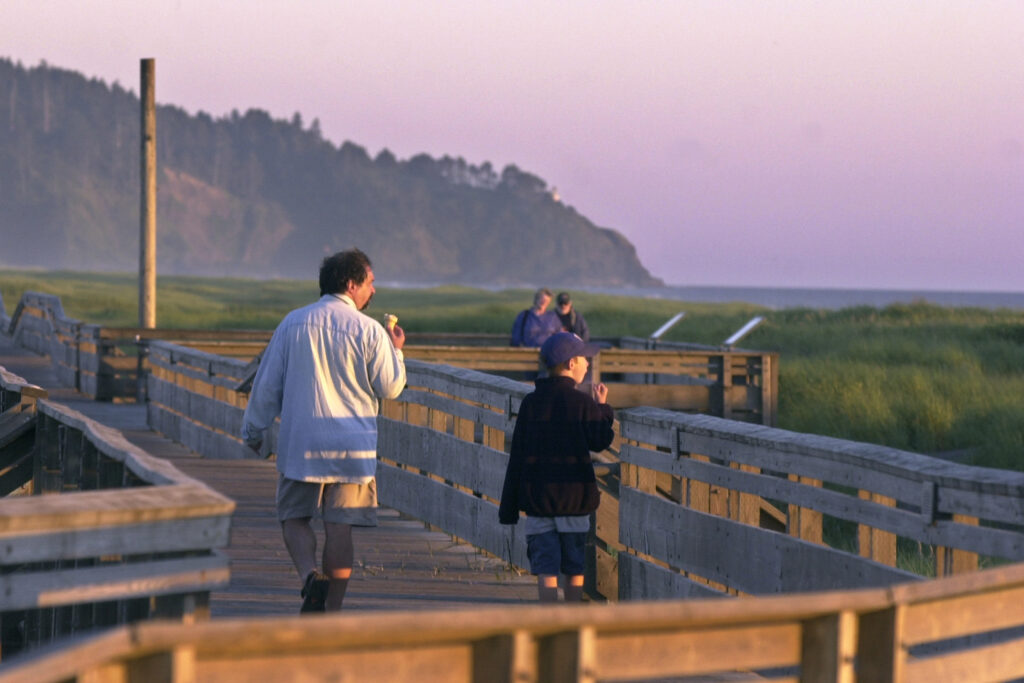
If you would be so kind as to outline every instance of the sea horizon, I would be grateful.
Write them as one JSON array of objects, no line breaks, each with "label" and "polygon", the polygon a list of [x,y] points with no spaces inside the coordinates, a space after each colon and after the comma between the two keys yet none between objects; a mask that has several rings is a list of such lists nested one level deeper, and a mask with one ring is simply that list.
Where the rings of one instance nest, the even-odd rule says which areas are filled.
[{"label": "sea horizon", "polygon": [[[655,287],[563,285],[545,284],[554,291],[587,292],[673,300],[698,303],[746,303],[771,309],[804,308],[836,310],[856,306],[883,308],[890,305],[920,302],[949,307],[973,307],[993,310],[998,309],[1024,310],[1024,291],[909,289],[885,288],[802,287],[667,284]],[[532,289],[541,285],[503,283],[499,284],[438,282],[412,282],[388,279],[378,279],[377,287],[402,288],[429,288],[453,285],[496,291],[512,289]],[[73,269],[24,266],[14,267],[0,263],[0,270],[23,271],[52,271],[90,273],[133,274],[123,270],[78,271]],[[271,275],[260,278],[237,278],[242,279],[296,280],[303,279]],[[211,274],[167,274],[179,277],[218,277]]]},{"label": "sea horizon", "polygon": [[906,304],[920,302],[949,307],[972,307],[988,309],[1024,309],[1024,292],[904,289],[780,287],[673,285],[656,288],[598,288],[580,287],[579,290],[705,303],[746,303],[776,309],[792,308],[839,309],[863,305],[881,308],[894,304]]},{"label": "sea horizon", "polygon": [[894,304],[923,302],[940,306],[1024,310],[1024,292],[973,290],[890,289],[880,288],[723,286],[668,284],[656,287],[607,286],[510,283],[493,284],[475,283],[412,282],[389,280],[377,280],[378,287],[411,288],[428,288],[455,285],[494,291],[517,289],[532,289],[545,286],[553,291],[584,292],[673,300],[698,303],[745,303],[777,310],[787,308],[839,309],[857,306],[885,307]]}]

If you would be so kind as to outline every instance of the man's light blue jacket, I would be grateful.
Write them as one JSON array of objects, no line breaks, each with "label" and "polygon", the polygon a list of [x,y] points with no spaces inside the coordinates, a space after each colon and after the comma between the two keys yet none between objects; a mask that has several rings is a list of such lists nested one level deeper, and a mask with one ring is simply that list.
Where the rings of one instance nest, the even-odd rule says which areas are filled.
[{"label": "man's light blue jacket", "polygon": [[379,399],[396,399],[407,382],[402,352],[395,349],[382,324],[357,310],[348,296],[329,294],[312,304],[290,312],[275,330],[261,361],[243,419],[242,436],[249,444],[261,440],[277,415],[281,420],[276,449],[278,470],[287,478],[301,481],[366,483],[375,476]]}]

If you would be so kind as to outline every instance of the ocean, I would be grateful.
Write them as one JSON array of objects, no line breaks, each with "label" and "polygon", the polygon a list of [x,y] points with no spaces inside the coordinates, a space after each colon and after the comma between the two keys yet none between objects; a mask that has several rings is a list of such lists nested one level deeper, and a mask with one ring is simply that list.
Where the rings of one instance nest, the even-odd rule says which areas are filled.
[{"label": "ocean", "polygon": [[742,302],[778,309],[802,307],[818,309],[836,309],[864,305],[881,308],[896,303],[926,302],[947,307],[973,307],[989,309],[1024,309],[1024,292],[947,291],[931,290],[894,290],[872,289],[727,287],[669,285],[661,288],[607,290],[603,289],[594,291],[685,301],[713,303]]},{"label": "ocean", "polygon": [[[748,303],[774,309],[794,308],[837,309],[863,305],[880,308],[897,303],[925,302],[941,306],[1024,310],[1024,292],[874,289],[759,287],[688,285],[670,285],[647,288],[623,287],[558,286],[546,283],[554,291],[586,291],[600,293],[706,303]],[[378,280],[378,286],[401,288],[437,287],[441,283],[416,283]],[[506,284],[463,283],[467,286],[495,291],[514,287]],[[540,285],[518,284],[515,289],[531,289]]]}]

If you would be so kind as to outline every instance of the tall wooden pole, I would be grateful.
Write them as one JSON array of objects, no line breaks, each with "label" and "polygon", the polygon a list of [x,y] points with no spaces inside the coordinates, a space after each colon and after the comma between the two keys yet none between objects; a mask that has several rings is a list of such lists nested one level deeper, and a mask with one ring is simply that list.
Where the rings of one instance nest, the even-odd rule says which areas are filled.
[{"label": "tall wooden pole", "polygon": [[157,191],[156,168],[156,122],[155,99],[155,59],[141,59],[141,85],[140,90],[141,112],[141,183],[140,228],[139,295],[139,327],[156,328],[156,211]]}]

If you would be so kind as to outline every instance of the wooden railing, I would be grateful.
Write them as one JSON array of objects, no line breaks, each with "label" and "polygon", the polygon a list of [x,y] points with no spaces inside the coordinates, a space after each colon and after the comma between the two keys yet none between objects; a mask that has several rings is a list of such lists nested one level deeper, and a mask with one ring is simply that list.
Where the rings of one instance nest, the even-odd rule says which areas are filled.
[{"label": "wooden railing", "polygon": [[716,418],[642,408],[621,412],[622,462],[618,539],[626,551],[619,554],[620,595],[649,598],[716,592],[757,594],[892,584],[919,575],[940,576],[977,570],[980,557],[1005,561],[1024,561],[1024,523],[1019,512],[1024,502],[1024,473],[970,467],[890,448],[755,426]]},{"label": "wooden railing", "polygon": [[25,292],[3,330],[23,346],[50,357],[59,381],[65,386],[71,387],[96,400],[135,399],[140,395],[147,365],[148,342],[154,339],[186,341],[196,347],[229,356],[241,354],[252,356],[265,345],[271,333],[263,331],[233,331],[147,329],[132,327],[113,327],[88,324],[65,316],[59,297],[33,292]]},{"label": "wooden railing", "polygon": [[[669,396],[687,396],[688,403],[696,409],[642,401],[647,396],[653,395],[653,389],[647,388],[646,393],[631,401],[630,406],[657,407],[703,413],[725,418],[773,426],[777,424],[779,357],[777,353],[743,350],[705,345],[628,337],[617,340],[624,361],[628,352],[636,352],[632,365],[615,359],[618,365],[608,365],[609,359],[600,359],[604,373],[617,369],[622,372],[625,386],[619,389],[629,391],[630,387],[643,384],[674,387],[661,389]],[[652,368],[653,360],[659,358],[676,360],[665,371]],[[689,396],[680,390],[680,384],[704,388],[704,391],[691,387]]]},{"label": "wooden railing", "polygon": [[[671,349],[616,348],[608,344],[592,362],[592,381],[603,381],[609,386],[611,399],[617,408],[651,406],[682,411],[710,414],[737,420],[774,425],[777,415],[778,354],[769,352],[714,349],[707,347]],[[441,339],[435,334],[421,339],[411,332],[405,350],[406,358],[475,370],[517,379],[539,368],[538,349],[475,345],[457,346],[427,345],[421,342]],[[266,341],[214,342],[179,335],[171,340],[178,339],[182,345],[213,354],[250,361],[264,349]],[[637,341],[625,338],[623,344],[637,345]],[[256,371],[252,365],[249,376]]]},{"label": "wooden railing", "polygon": [[[606,348],[593,360],[592,377],[609,385],[616,408],[647,406],[707,414],[774,426],[777,414],[778,354],[770,352],[737,350],[689,344],[672,344],[632,338],[600,340]],[[134,400],[143,394],[151,344],[155,340],[169,341],[224,358],[233,358],[249,362],[259,355],[272,334],[268,331],[169,330],[91,325],[66,317],[58,297],[27,291],[20,300],[16,311],[4,328],[24,346],[50,356],[60,382],[98,400]],[[409,333],[405,352],[407,358],[489,372],[518,380],[539,367],[538,350],[505,346],[504,335]],[[253,363],[247,376],[239,377],[239,386],[256,371]]]},{"label": "wooden railing", "polygon": [[601,606],[513,607],[471,610],[327,616],[320,618],[273,618],[216,621],[186,626],[147,622],[123,628],[35,662],[29,662],[0,673],[2,683],[47,683],[71,680],[174,681],[181,683],[233,680],[337,680],[340,671],[377,682],[495,683],[659,679],[687,676],[719,676],[732,681],[741,673],[777,683],[836,683],[858,681],[874,683],[930,683],[1010,680],[1024,675],[1024,612],[1018,608],[1024,585],[1024,564],[962,576],[889,588],[738,599],[647,602]]},{"label": "wooden railing", "polygon": [[206,615],[209,592],[228,583],[228,561],[217,549],[227,546],[233,502],[127,442],[120,432],[103,426],[65,406],[41,398],[45,391],[0,368],[4,410],[0,417],[0,483],[4,495],[0,503],[0,654],[3,658],[57,638],[145,618],[171,617],[192,619]]},{"label": "wooden railing", "polygon": [[36,410],[38,400],[47,397],[48,391],[30,383],[0,366],[0,496],[6,496],[23,487],[26,481],[30,480],[33,472],[33,448],[35,440]]},{"label": "wooden railing", "polygon": [[[647,408],[619,410],[618,441],[600,458],[604,502],[595,517],[595,535],[587,591],[610,599],[782,592],[793,590],[886,585],[918,577],[976,570],[979,555],[1004,561],[1024,559],[1024,535],[1015,514],[1024,503],[1024,475],[968,467],[889,448],[794,433],[730,420]],[[509,439],[520,402],[530,385],[479,372],[407,359],[408,387],[396,401],[384,401],[380,421],[380,501],[523,567],[527,564],[518,528],[497,526],[495,505],[500,495]],[[218,357],[171,344],[152,343],[149,415],[151,426],[209,457],[256,457],[238,438],[247,395],[233,386],[248,371],[242,361]],[[275,451],[276,430],[264,442],[264,456]],[[723,533],[743,541],[720,543]],[[757,563],[748,562],[750,549],[756,549]]]},{"label": "wooden railing", "polygon": [[379,422],[379,493],[382,503],[423,521],[523,568],[528,566],[522,525],[503,527],[497,524],[497,503],[500,499],[507,459],[507,449],[520,401],[531,389],[523,383],[468,370],[406,360],[407,387],[396,401],[384,401]]},{"label": "wooden railing", "polygon": [[[241,360],[219,356],[167,342],[155,341],[149,345],[150,372],[147,377],[147,415],[151,428],[207,457],[220,458],[250,458],[259,457],[239,440],[244,409],[247,404],[248,390],[240,391],[236,388],[250,375],[254,365]],[[263,453],[269,453],[269,443],[276,443],[276,423]]]}]

